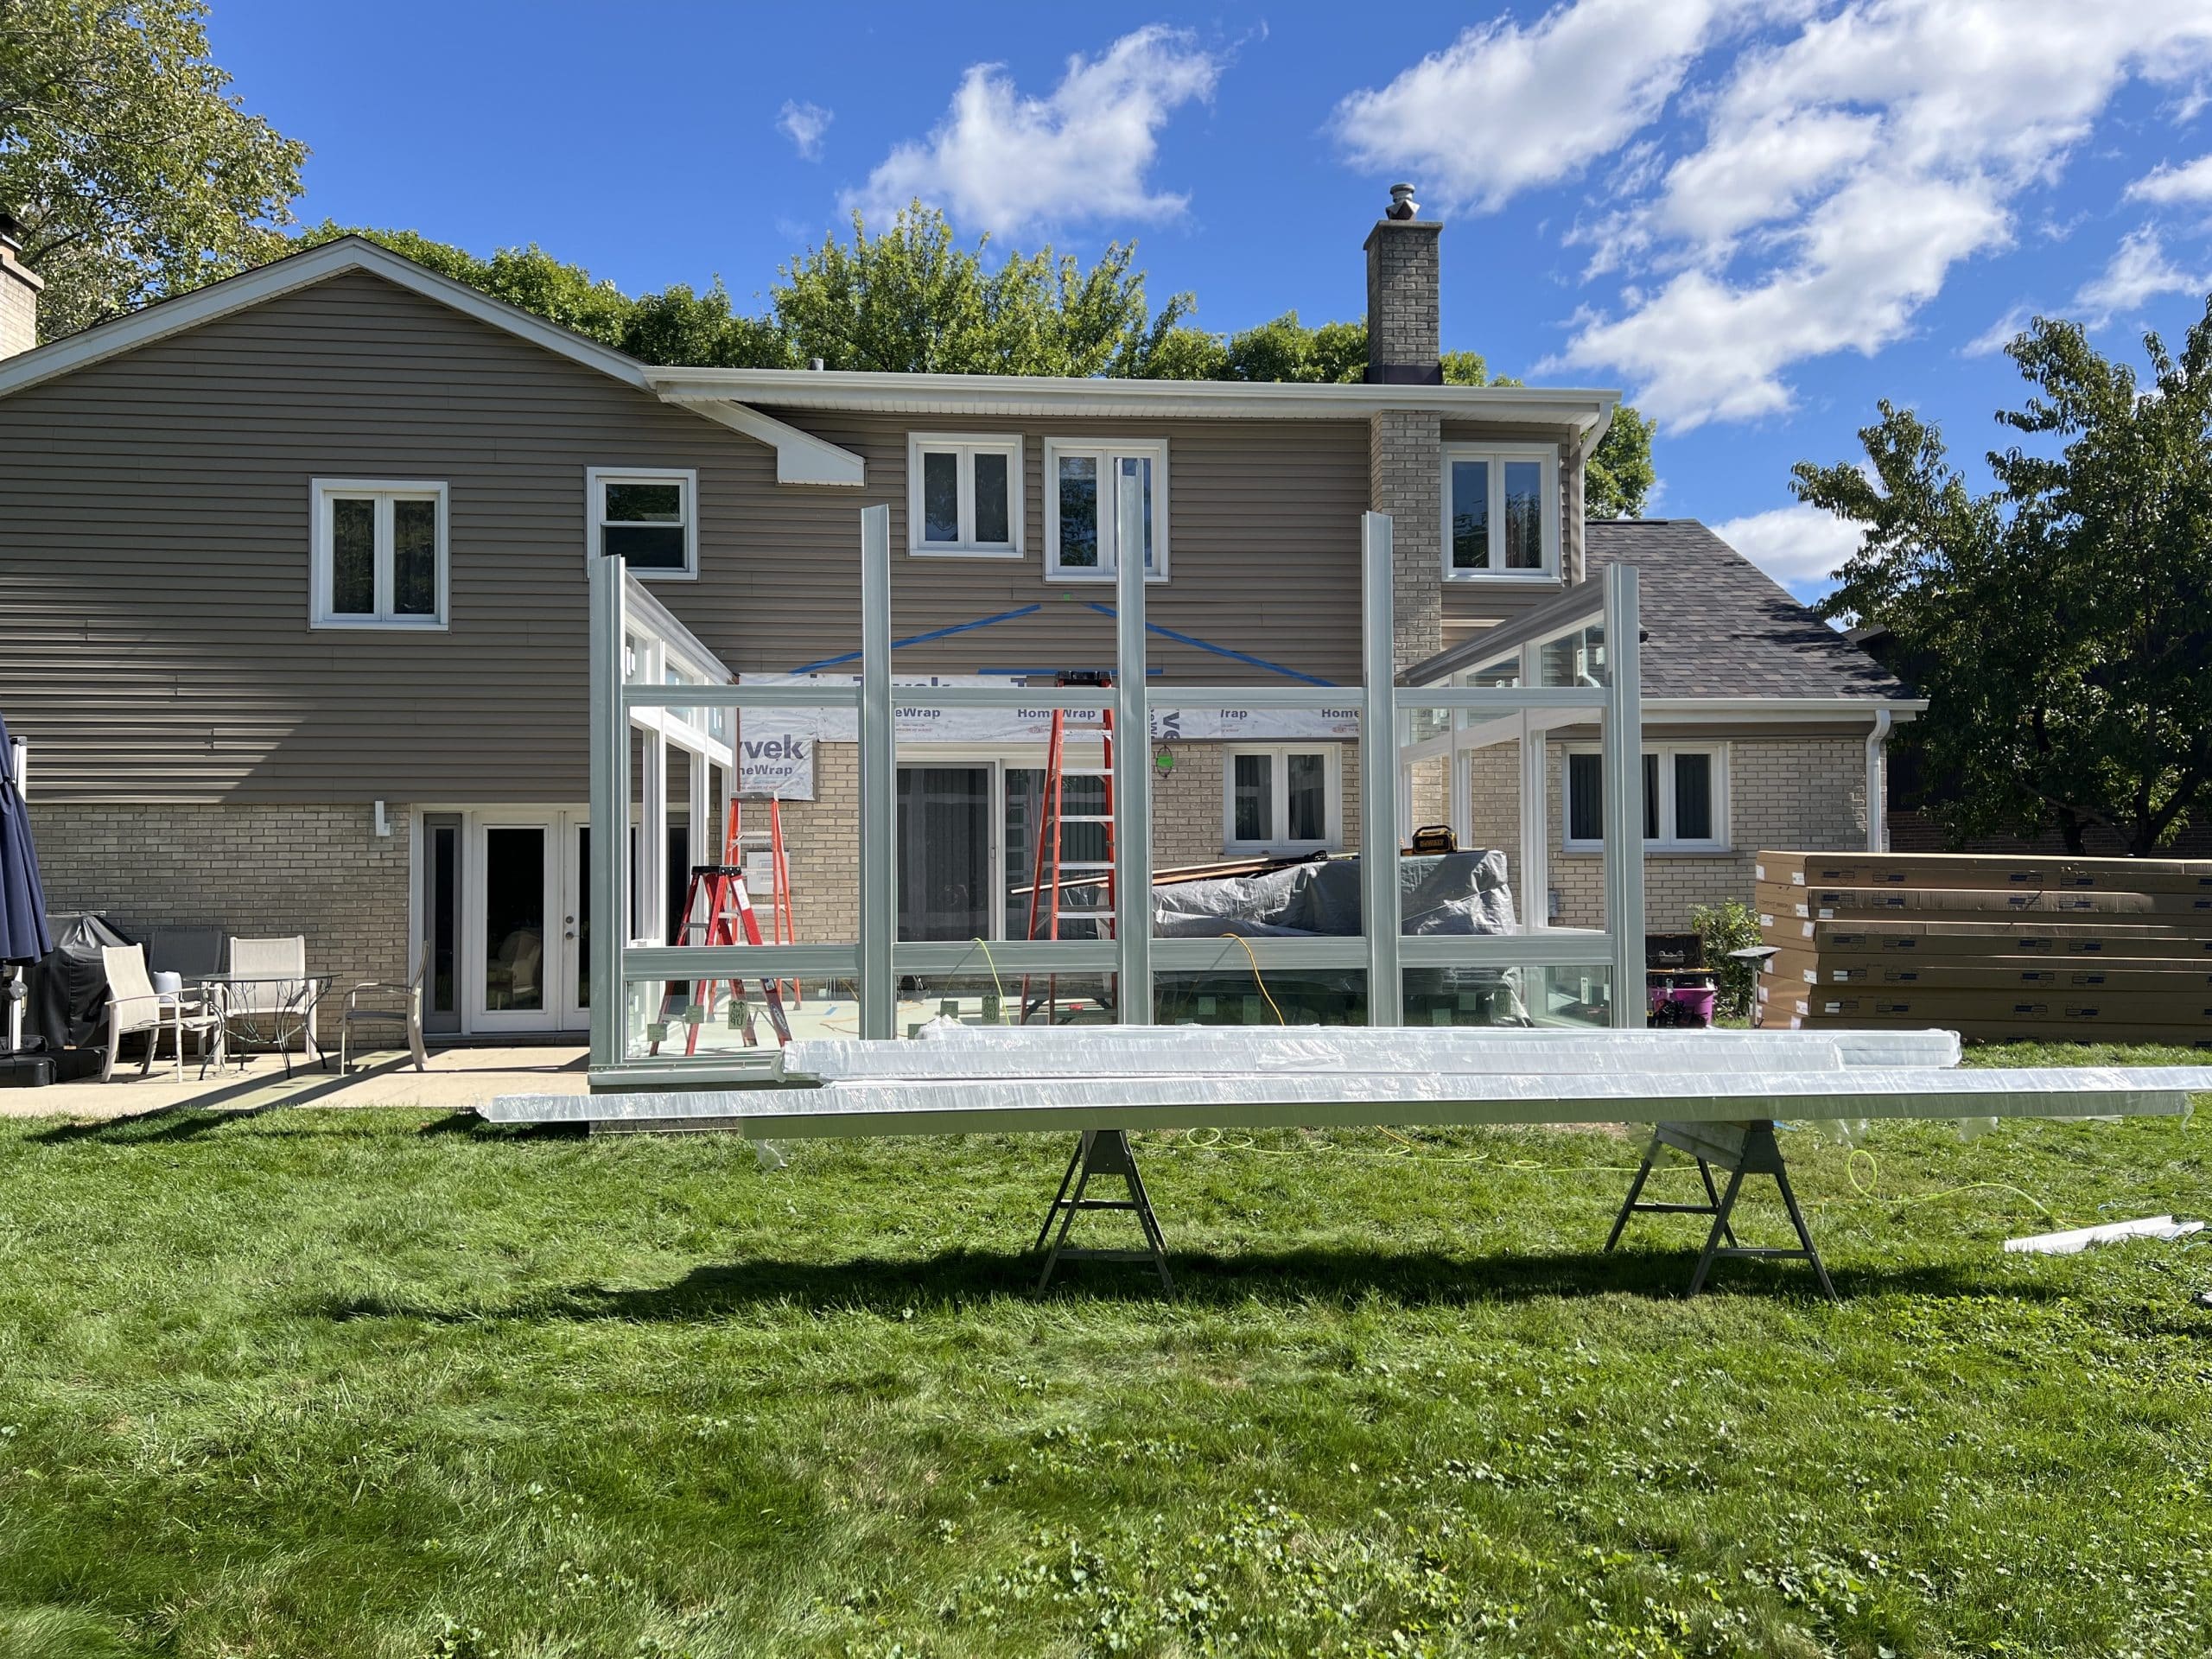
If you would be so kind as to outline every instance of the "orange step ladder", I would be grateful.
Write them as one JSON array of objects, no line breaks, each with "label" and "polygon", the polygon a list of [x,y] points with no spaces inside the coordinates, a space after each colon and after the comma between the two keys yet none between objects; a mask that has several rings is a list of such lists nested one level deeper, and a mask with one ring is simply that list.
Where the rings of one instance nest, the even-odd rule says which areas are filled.
[{"label": "orange step ladder", "polygon": [[[1096,925],[1100,938],[1115,938],[1116,889],[1113,766],[1115,737],[1112,709],[1104,709],[1102,733],[1103,764],[1096,767],[1069,766],[1066,757],[1066,709],[1055,709],[1051,718],[1043,793],[1032,868],[1027,938],[1058,940],[1063,921],[1088,921]],[[1024,976],[1018,1021],[1026,1025],[1040,1007],[1046,1025],[1061,1023],[1056,974],[1046,976],[1046,991],[1041,1002],[1032,1001],[1032,976]],[[1065,780],[1071,777],[1098,778],[1103,785],[1103,810],[1093,813],[1065,810]],[[1104,843],[1103,858],[1077,859],[1067,857],[1064,832],[1070,825],[1103,825]],[[1105,899],[1104,908],[1067,906],[1068,878],[1077,877],[1079,892],[1096,893],[1103,875]],[[1109,684],[1109,677],[1085,675],[1079,679],[1064,675],[1059,683]]]}]

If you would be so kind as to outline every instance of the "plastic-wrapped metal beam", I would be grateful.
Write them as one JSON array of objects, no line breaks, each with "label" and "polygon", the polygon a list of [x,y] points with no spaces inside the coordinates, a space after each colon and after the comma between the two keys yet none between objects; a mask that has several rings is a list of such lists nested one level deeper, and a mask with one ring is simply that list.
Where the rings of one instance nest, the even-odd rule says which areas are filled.
[{"label": "plastic-wrapped metal beam", "polygon": [[1859,1068],[1814,1072],[1633,1072],[1485,1075],[1334,1073],[1275,1076],[1055,1077],[1044,1088],[1036,1080],[949,1077],[691,1092],[501,1097],[483,1110],[493,1122],[587,1122],[607,1128],[728,1129],[757,1139],[983,1133],[1360,1125],[1747,1122],[1770,1119],[1983,1116],[2058,1117],[2184,1114],[2190,1092],[2212,1092],[2212,1068],[2080,1068],[2008,1070]]}]

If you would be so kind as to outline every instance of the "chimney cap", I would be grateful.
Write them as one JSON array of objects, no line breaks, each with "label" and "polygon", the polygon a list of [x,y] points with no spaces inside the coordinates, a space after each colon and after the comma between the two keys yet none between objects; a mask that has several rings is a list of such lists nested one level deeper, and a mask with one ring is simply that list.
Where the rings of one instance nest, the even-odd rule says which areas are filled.
[{"label": "chimney cap", "polygon": [[1388,219],[1402,221],[1413,219],[1418,212],[1419,205],[1414,199],[1414,186],[1408,181],[1392,184],[1389,189],[1391,202],[1385,213]]}]

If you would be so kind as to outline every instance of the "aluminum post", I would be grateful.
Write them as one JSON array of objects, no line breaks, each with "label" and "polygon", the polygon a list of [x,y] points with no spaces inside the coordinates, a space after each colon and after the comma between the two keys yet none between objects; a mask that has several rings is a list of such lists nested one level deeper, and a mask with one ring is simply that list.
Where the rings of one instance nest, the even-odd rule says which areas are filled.
[{"label": "aluminum post", "polygon": [[861,510],[861,694],[860,708],[860,823],[859,1032],[863,1039],[888,1039],[896,1036],[896,985],[892,965],[895,928],[896,743],[891,685],[891,615],[889,510],[887,505]]},{"label": "aluminum post", "polygon": [[622,695],[626,627],[625,595],[626,564],[620,557],[600,556],[589,562],[589,714],[588,770],[592,852],[588,872],[591,915],[598,920],[589,944],[588,975],[591,1067],[608,1066],[620,1061],[626,988],[621,977],[622,954],[626,940],[627,904],[622,889],[624,854],[628,843],[629,734]]},{"label": "aluminum post", "polygon": [[1638,572],[1632,567],[1616,563],[1605,572],[1605,630],[1610,669],[1602,756],[1608,931],[1612,941],[1611,1022],[1615,1027],[1643,1027],[1647,1019],[1643,881],[1643,781],[1640,672],[1640,596]]},{"label": "aluminum post", "polygon": [[1117,548],[1115,737],[1113,766],[1116,900],[1115,931],[1117,950],[1117,1019],[1123,1024],[1152,1024],[1154,1003],[1151,966],[1152,887],[1150,732],[1147,690],[1146,580],[1145,557],[1147,513],[1141,478],[1115,467],[1115,505]]},{"label": "aluminum post", "polygon": [[1370,1026],[1396,1026],[1403,1023],[1400,958],[1398,709],[1395,677],[1395,560],[1392,518],[1387,514],[1368,512],[1362,518],[1363,597],[1363,697],[1360,741],[1362,911],[1368,958],[1367,1002]]}]

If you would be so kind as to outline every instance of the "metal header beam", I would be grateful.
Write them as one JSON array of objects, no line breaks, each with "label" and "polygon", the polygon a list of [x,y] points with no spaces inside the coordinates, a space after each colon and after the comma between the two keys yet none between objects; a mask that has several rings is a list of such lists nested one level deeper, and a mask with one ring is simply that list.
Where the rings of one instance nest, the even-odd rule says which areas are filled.
[{"label": "metal header beam", "polygon": [[1360,753],[1362,833],[1361,853],[1363,925],[1368,943],[1366,998],[1370,1025],[1395,1026],[1402,1023],[1402,984],[1400,969],[1399,822],[1397,701],[1394,674],[1395,626],[1394,524],[1389,515],[1369,511],[1362,518],[1363,602],[1363,676]]},{"label": "metal header beam", "polygon": [[889,508],[880,504],[861,511],[861,675],[860,735],[860,975],[859,1031],[864,1039],[889,1039],[896,1035],[896,1003],[892,952],[895,931],[896,744],[891,676],[892,637]]},{"label": "metal header beam", "polygon": [[1154,1010],[1152,970],[1152,886],[1150,729],[1146,677],[1146,530],[1149,516],[1138,476],[1115,466],[1116,538],[1116,727],[1112,772],[1116,880],[1115,928],[1119,964],[1116,993],[1117,1020],[1126,1024],[1151,1024]]}]

